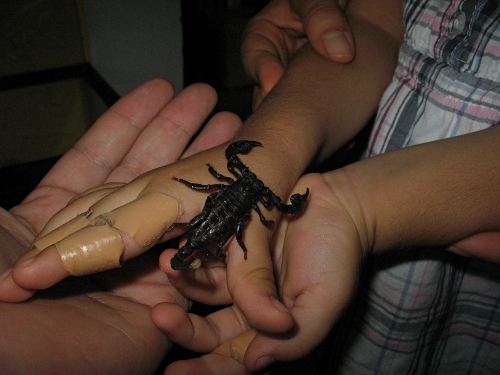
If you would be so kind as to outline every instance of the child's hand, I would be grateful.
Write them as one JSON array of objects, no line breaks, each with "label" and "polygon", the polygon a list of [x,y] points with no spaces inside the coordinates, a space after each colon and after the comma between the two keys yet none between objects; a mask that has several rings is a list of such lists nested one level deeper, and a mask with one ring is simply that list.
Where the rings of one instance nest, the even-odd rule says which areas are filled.
[{"label": "child's hand", "polygon": [[308,41],[318,53],[338,63],[347,63],[353,60],[355,55],[354,41],[352,33],[343,12],[346,4],[346,0],[276,0],[270,2],[263,10],[250,21],[245,31],[242,47],[242,57],[247,73],[258,85],[254,94],[254,107],[258,106],[262,100],[280,79],[293,55]]},{"label": "child's hand", "polygon": [[[350,191],[348,182],[340,176],[334,176],[313,174],[302,177],[294,191],[302,193],[308,186],[311,192],[305,211],[300,216],[282,216],[275,235],[272,256],[281,300],[293,317],[295,326],[286,333],[271,334],[268,330],[257,334],[246,351],[236,353],[249,371],[255,371],[278,360],[292,360],[305,355],[323,340],[349,301],[354,292],[362,259],[367,250],[363,218],[354,196],[335,194],[336,188],[341,193]],[[158,305],[153,309],[153,320],[176,343],[196,351],[209,352],[214,350],[225,341],[229,340],[253,327],[263,330],[248,322],[259,313],[259,300],[253,300],[246,302],[253,305],[253,309],[247,309],[244,314],[240,306],[248,295],[249,278],[237,272],[230,262],[226,268],[199,269],[191,273],[179,273],[170,269],[169,261],[174,252],[162,254],[160,263],[174,285],[189,298],[209,304],[231,304],[231,306],[204,317],[186,313],[176,305],[167,303]],[[216,373],[223,373],[228,367],[245,373],[243,366],[232,359],[221,360],[220,349],[218,353],[208,354],[195,361],[174,363],[167,370],[167,374],[188,374],[195,366],[199,371],[209,369]],[[229,291],[225,286],[225,279],[229,287]]]},{"label": "child's hand", "polygon": [[[209,303],[233,304],[204,318],[187,313],[168,303],[157,305],[153,311],[153,320],[173,341],[194,350],[209,352],[253,327],[260,331],[246,348],[235,350],[235,356],[252,372],[276,360],[298,359],[322,341],[353,295],[363,259],[369,252],[400,251],[417,246],[430,246],[439,251],[454,243],[463,253],[496,262],[500,261],[498,242],[500,236],[499,207],[490,203],[499,200],[497,164],[490,161],[496,156],[500,128],[494,127],[467,135],[411,147],[364,160],[322,175],[306,175],[296,184],[295,191],[301,191],[307,186],[310,190],[309,202],[300,217],[282,217],[274,238],[272,256],[280,298],[294,318],[295,327],[284,334],[262,330],[251,322],[259,306],[259,301],[253,300],[254,310],[240,308],[240,301],[244,298],[248,281],[233,271],[230,262],[225,273],[220,269],[203,269],[191,275],[175,273],[168,269],[166,262],[171,255],[165,254],[160,263],[174,285],[189,298]],[[244,368],[234,359],[220,360],[220,350],[191,362],[179,362],[171,365],[166,373],[183,374],[195,368],[213,373],[224,373],[224,367],[230,367],[244,374]],[[228,285],[239,285],[238,290],[224,289],[226,279]],[[488,181],[478,189],[477,181]]]}]

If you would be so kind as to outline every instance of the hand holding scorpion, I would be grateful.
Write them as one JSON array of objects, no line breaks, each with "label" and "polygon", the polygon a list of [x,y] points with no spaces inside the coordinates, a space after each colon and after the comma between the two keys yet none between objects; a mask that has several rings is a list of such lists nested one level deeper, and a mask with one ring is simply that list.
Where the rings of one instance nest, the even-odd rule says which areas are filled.
[{"label": "hand holding scorpion", "polygon": [[[307,194],[293,194],[291,204],[286,204],[257,178],[235,154],[247,152],[259,142],[237,142],[227,148],[229,170],[235,176],[235,180],[218,173],[222,168],[226,147],[221,146],[143,175],[126,185],[110,184],[91,189],[72,200],[70,204],[54,217],[33,243],[31,250],[18,262],[0,288],[0,293],[14,300],[22,300],[30,297],[34,291],[50,287],[69,275],[79,276],[104,271],[145,252],[156,243],[179,236],[182,232],[178,225],[169,230],[174,222],[182,222],[192,218],[188,239],[199,236],[198,225],[203,228],[204,222],[215,220],[228,196],[229,188],[237,188],[239,193],[254,189],[252,197],[243,199],[243,205],[230,207],[232,227],[227,220],[222,231],[198,246],[182,249],[178,256],[177,268],[188,268],[189,263],[182,261],[194,252],[212,244],[219,245],[218,256],[227,241],[235,234],[237,241],[228,241],[227,262],[235,264],[228,275],[218,267],[207,270],[214,277],[209,283],[227,282],[227,288],[213,288],[217,295],[195,298],[207,303],[224,304],[235,302],[242,311],[253,309],[258,300],[263,307],[260,314],[253,314],[254,319],[246,324],[264,330],[286,330],[293,326],[293,320],[285,307],[279,301],[276,292],[268,245],[272,231],[262,225],[260,221],[269,226],[273,221],[265,219],[255,202],[260,201],[264,207],[276,206],[281,212],[292,214],[300,211],[304,207]],[[212,215],[201,208],[206,197],[192,189],[187,189],[175,179],[181,176],[198,181],[208,181],[204,160],[210,160],[216,167],[210,167],[212,176],[229,184],[195,184],[190,186],[204,189],[214,187],[221,188],[219,206],[214,205]],[[241,274],[256,290],[239,299],[231,297],[239,287],[235,280],[241,280]],[[261,220],[249,221],[245,231],[252,232],[243,243],[243,229],[251,210],[259,214]],[[179,276],[169,275],[174,285],[178,282]],[[249,250],[248,260],[241,248]],[[200,220],[206,212],[207,220]],[[194,274],[180,277],[192,278]]]}]

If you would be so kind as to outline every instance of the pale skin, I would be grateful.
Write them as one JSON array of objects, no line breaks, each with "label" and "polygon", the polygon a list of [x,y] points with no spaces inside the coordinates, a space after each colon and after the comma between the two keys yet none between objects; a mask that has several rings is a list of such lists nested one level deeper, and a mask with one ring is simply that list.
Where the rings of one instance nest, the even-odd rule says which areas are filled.
[{"label": "pale skin", "polygon": [[[500,135],[496,128],[455,139],[417,147],[354,164],[344,169],[322,175],[309,175],[302,178],[295,187],[296,191],[312,186],[314,190],[304,214],[298,219],[282,219],[275,240],[273,259],[278,280],[280,296],[295,318],[296,330],[284,335],[259,334],[240,356],[247,368],[213,353],[197,359],[174,363],[166,369],[166,374],[187,374],[196,371],[201,374],[231,373],[235,374],[258,369],[277,360],[298,359],[317,345],[342,311],[352,294],[361,260],[368,251],[380,252],[399,247],[421,245],[445,246],[456,241],[450,250],[468,256],[473,256],[496,262],[500,261],[500,243],[498,215],[498,162],[491,162],[491,158],[498,160],[497,145]],[[159,314],[157,322],[174,341],[196,350],[205,351],[213,350],[214,343],[226,334],[233,335],[242,327],[242,319],[231,309],[214,314],[207,320],[185,314],[172,306]],[[269,33],[268,14],[253,25],[261,28],[253,31],[257,37],[250,41],[251,52],[246,61],[250,73],[260,85],[256,91],[258,104],[262,93],[267,94],[285,71],[285,64],[281,65],[293,42],[281,44],[286,35],[279,36],[278,28]],[[177,276],[168,270],[168,255],[161,262],[175,284],[186,294],[203,300],[202,295],[186,281],[172,279]],[[179,318],[168,321],[162,318],[175,311]],[[309,1],[319,6],[325,6],[323,1]],[[458,203],[449,209],[450,199]],[[281,17],[276,23],[283,29]],[[449,223],[447,227],[437,226],[443,222]],[[252,38],[251,29],[246,38]],[[466,208],[462,204],[463,200],[467,201]],[[357,43],[360,36],[355,32]]]},{"label": "pale skin", "polygon": [[[282,90],[295,94],[282,97],[277,90],[268,104],[252,117],[234,139],[249,139],[261,141],[265,147],[253,149],[251,157],[243,158],[244,162],[279,196],[286,198],[297,180],[315,155],[322,158],[348,141],[369,120],[369,115],[362,113],[358,116],[344,118],[341,113],[331,113],[329,101],[325,96],[319,102],[319,110],[311,111],[312,104],[318,100],[311,95],[304,95],[302,87],[314,71],[329,70],[330,61],[316,55],[312,50],[305,50],[301,58],[297,59],[296,67],[288,69],[298,78],[282,80]],[[277,298],[272,267],[270,263],[269,242],[273,233],[254,220],[247,225],[246,247],[254,249],[252,257],[246,262],[238,245],[228,247],[227,261],[229,269],[234,268],[233,277],[242,277],[251,285],[256,285],[252,292],[240,293],[238,307],[243,310],[254,310],[255,301],[265,301],[262,309],[250,323],[261,330],[283,331],[293,327],[293,319]],[[115,207],[122,200],[124,204],[130,200],[130,193],[157,191],[171,196],[180,202],[177,221],[186,222],[202,209],[205,196],[182,186],[170,178],[180,176],[188,180],[202,183],[212,181],[212,177],[207,173],[205,163],[207,159],[219,171],[225,171],[224,145],[182,160],[173,167],[168,166],[140,176],[131,183],[100,200],[99,205],[103,211]],[[68,276],[68,272],[62,265],[58,253],[51,249],[21,263],[8,273],[0,285],[0,294],[3,299],[22,300],[31,296],[36,289],[47,288]],[[70,205],[53,219],[44,230],[44,234],[82,210],[76,210]],[[146,250],[124,234],[125,248],[124,257],[125,261]],[[341,121],[349,124],[333,139],[326,139],[327,125],[329,121]],[[383,87],[389,81],[391,70],[378,65],[377,59],[371,59],[370,69],[382,73],[378,75]],[[382,90],[374,90],[372,95],[367,95],[364,100],[374,111]],[[309,115],[319,122],[317,127],[308,128],[297,125],[309,122]],[[274,108],[284,107],[296,108],[285,115]],[[229,288],[237,297],[239,285],[229,282]],[[359,75],[353,83],[364,86],[365,78]],[[174,230],[162,238],[176,237],[181,231]],[[352,103],[351,93],[344,96],[345,105]],[[269,219],[277,219],[276,211],[266,213]],[[303,69],[301,61],[312,61],[307,70]],[[327,88],[333,92],[340,83],[334,82]],[[277,137],[283,142],[268,142]],[[275,172],[285,170],[286,174],[280,175]],[[325,143],[318,152],[317,145]],[[367,53],[376,53],[367,47]],[[374,80],[373,89],[379,86]],[[317,91],[310,85],[310,92]],[[223,293],[223,298],[227,298],[227,293]],[[305,101],[303,96],[311,97]],[[339,80],[348,79],[340,76]],[[367,77],[372,74],[367,71]]]},{"label": "pale skin", "polygon": [[[318,153],[320,158],[346,142],[355,134],[374,111],[382,89],[389,79],[396,60],[386,61],[388,55],[394,59],[398,43],[398,33],[388,38],[393,30],[368,22],[366,17],[355,15],[352,19],[358,53],[353,64],[348,67],[327,64],[309,51],[304,49],[290,65],[288,73],[249,122],[249,126],[238,134],[238,138],[256,139],[264,142],[278,135],[283,145],[275,144],[259,149],[245,161],[279,195],[284,196],[293,190],[294,181],[316,153],[314,142],[322,145]],[[248,369],[256,369],[266,363],[255,363],[263,354],[275,359],[295,358],[306,352],[322,338],[318,331],[325,332],[325,325],[330,326],[350,296],[360,260],[371,244],[359,221],[371,216],[359,208],[357,202],[348,199],[341,201],[343,188],[333,194],[327,176],[312,175],[301,180],[294,190],[302,192],[306,186],[317,190],[303,216],[290,221],[281,220],[273,255],[282,300],[293,316],[298,334],[284,339],[279,336],[259,334],[250,345],[244,361]],[[172,252],[164,254],[161,263],[173,282],[187,295],[197,295],[199,300],[209,300],[213,303],[236,301],[233,307],[214,314],[206,320],[187,315],[183,307],[175,304],[159,305],[153,312],[154,321],[169,333],[171,338],[188,347],[206,351],[214,350],[221,342],[231,338],[252,326],[273,332],[285,331],[290,328],[290,315],[277,303],[268,253],[270,233],[254,219],[246,230],[253,234],[246,236],[247,247],[254,249],[254,256],[244,263],[241,251],[237,245],[232,244],[228,249],[227,270],[218,267],[196,270],[196,276],[174,273],[168,267]],[[216,372],[231,369],[234,373],[246,371],[237,361],[218,361],[219,357],[215,354],[190,363],[180,363],[167,369],[167,373],[195,366]],[[180,172],[187,173],[188,163],[190,175],[181,177],[203,183],[207,170],[195,167],[193,161],[202,164],[209,157],[217,162],[216,169],[223,171],[225,163],[218,148],[180,164]],[[342,250],[337,253],[330,253],[331,243],[319,244],[318,251],[311,253],[308,247],[298,247],[306,239],[315,240],[319,238],[334,239]],[[335,265],[320,272],[313,272],[317,277],[303,280],[292,280],[298,274],[291,271],[288,278],[286,269],[293,269],[295,261],[301,270],[318,269],[318,265]],[[302,85],[318,71],[326,72],[330,78],[340,68],[342,73],[334,76],[340,80],[322,88],[323,76],[314,81],[310,92]],[[157,171],[137,180],[136,186],[161,190],[157,183],[166,183]],[[342,78],[352,84],[340,99],[339,112],[329,113],[332,98],[343,83]],[[340,230],[336,224],[356,219],[353,224],[344,226],[346,234],[332,238],[318,236],[318,230]],[[17,275],[10,275],[17,286],[8,286],[14,294],[25,288],[29,281],[24,269]],[[185,284],[185,277],[191,282],[194,277],[213,287],[201,293]],[[332,209],[339,218],[337,222],[309,228],[320,217],[323,224],[327,217],[334,216]],[[326,124],[336,123],[339,127],[333,139],[326,137]],[[193,334],[202,339],[190,341],[191,336],[180,323],[193,321]],[[328,311],[324,319],[315,319],[310,306],[320,307],[317,311]],[[254,308],[257,296],[266,313],[267,322]],[[328,285],[330,295],[333,284],[338,291],[335,296],[325,300],[322,294]],[[341,187],[348,186],[341,174],[330,180]],[[305,223],[314,236],[299,236]],[[189,206],[181,193],[175,195],[183,205],[183,213]],[[354,100],[357,107],[356,117],[348,112]],[[279,179],[274,176],[276,170],[284,170],[288,173]],[[191,193],[190,200],[197,201],[199,210],[203,201]],[[160,171],[167,178],[175,174],[166,168]],[[312,124],[305,135],[299,124]],[[331,276],[347,278],[332,283]],[[351,243],[354,236],[367,242]],[[373,75],[370,69],[378,73],[375,79],[365,80]],[[356,97],[360,89],[366,90],[361,98]],[[264,162],[270,166],[271,171],[261,167]],[[56,259],[48,259],[51,266],[56,265]],[[382,28],[383,34],[378,38],[376,32]],[[291,111],[278,111],[290,105]],[[318,87],[325,89],[318,98]],[[356,26],[361,26],[358,36]],[[346,175],[356,175],[355,170]]]},{"label": "pale skin", "polygon": [[[291,98],[297,105],[297,113],[290,113],[290,118],[278,118],[272,110],[262,110],[262,119],[255,117],[249,122],[253,125],[248,127],[238,137],[250,139],[272,139],[279,133],[285,141],[272,148],[268,146],[256,151],[253,155],[255,167],[249,162],[250,167],[278,194],[283,196],[285,191],[289,191],[316,151],[316,143],[324,136],[325,126],[319,127],[312,133],[301,127],[290,132],[290,121],[300,124],[304,108],[310,108],[310,103],[303,102],[301,96]],[[286,331],[294,324],[289,313],[277,300],[269,254],[266,249],[271,233],[253,222],[246,230],[257,234],[248,237],[246,246],[255,249],[251,261],[244,262],[239,247],[229,247],[228,258],[229,269],[234,268],[233,279],[243,274],[249,284],[257,286],[252,291],[244,290],[239,293],[241,300],[239,307],[243,310],[254,310],[255,301],[265,301],[257,316],[248,323],[262,330],[279,331]],[[59,255],[53,251],[45,251],[31,261],[28,267],[21,263],[6,275],[0,287],[5,299],[20,300],[27,298],[33,294],[34,289],[45,288],[67,276],[67,272],[60,262]],[[166,167],[159,173],[148,174],[136,180],[125,189],[119,189],[114,197],[123,197],[124,203],[129,200],[127,193],[131,190],[154,190],[167,191],[176,198],[182,193],[177,192],[178,196],[172,194],[177,186],[169,190],[170,176]],[[275,155],[287,155],[290,151],[286,144],[294,144],[298,146],[291,157],[304,154],[303,159],[293,164],[293,169],[288,168],[288,175],[277,179],[274,170],[285,170],[288,163],[287,158],[279,159]],[[176,174],[185,178],[202,182],[204,180],[191,178],[183,170],[188,170],[194,176],[199,175],[205,177],[206,171],[201,162],[191,163],[196,158],[191,158],[189,167],[178,168]],[[326,147],[325,154],[329,153],[328,147],[337,148],[357,132],[356,127],[361,127],[368,118],[355,118],[354,129],[350,129],[332,142],[333,146]],[[199,211],[203,201],[199,195],[186,190],[183,194],[190,194],[189,199],[178,199],[186,205],[179,210],[191,218],[194,214],[189,212],[187,203],[197,202],[197,207],[190,209],[194,212]],[[46,232],[81,211],[70,207],[58,214],[46,228]],[[224,167],[225,161],[219,161],[222,153],[213,151],[213,157],[205,155],[198,160],[209,158],[216,168],[220,170]],[[139,251],[145,251],[139,246],[129,243],[125,252],[125,259],[132,257]],[[311,70],[321,70],[323,65],[328,66],[327,61],[315,58]],[[259,171],[258,153],[271,169]],[[223,290],[220,296],[214,296],[213,302],[228,300],[228,294]],[[368,103],[375,107],[378,93],[366,97]],[[238,296],[239,283],[232,287],[229,277],[228,285],[233,295]],[[311,74],[300,67],[294,70],[305,78]],[[275,125],[263,127],[262,121],[269,119]],[[296,83],[292,79],[290,88],[294,93]],[[98,202],[104,206],[109,199],[105,198]],[[387,81],[389,77],[382,74],[380,80]],[[305,135],[311,136],[309,142],[303,144],[302,140],[310,138]],[[280,104],[280,98],[277,94],[275,103]],[[235,265],[231,267],[231,259],[235,259]],[[274,160],[274,165],[269,165],[268,160]],[[237,256],[231,257],[232,248]],[[346,97],[346,103],[351,102],[351,98]],[[181,214],[179,221],[186,221]],[[323,111],[327,114],[325,101]],[[362,78],[357,81],[362,84]],[[215,161],[218,157],[219,165]]]},{"label": "pale skin", "polygon": [[[96,277],[73,278],[21,304],[0,302],[0,348],[0,361],[3,372],[11,374],[42,373],[109,374],[120,373],[135,374],[154,373],[171,343],[150,321],[150,308],[159,302],[174,301],[187,307],[189,302],[174,289],[157,266],[157,255],[148,253],[122,269]],[[78,194],[91,187],[108,182],[123,184],[148,170],[218,144],[221,140],[231,138],[242,123],[235,114],[221,113],[211,119],[196,140],[185,150],[187,143],[209,115],[218,99],[215,91],[207,85],[193,85],[174,98],[174,91],[170,83],[162,80],[153,80],[145,83],[116,103],[60,161],[45,177],[34,191],[19,205],[10,211],[0,210],[0,271],[6,270],[25,252],[33,239],[55,212],[59,210]]]},{"label": "pale skin", "polygon": [[[288,104],[289,98],[297,104],[297,110],[284,118],[274,111],[272,106],[253,117],[236,138],[260,140],[265,146],[252,151],[252,158],[243,158],[249,167],[279,195],[286,198],[296,181],[316,152],[316,143],[324,136],[325,124],[312,132],[303,127],[291,128],[291,124],[302,124],[303,110],[309,108],[311,103],[303,102],[301,95],[289,97],[283,104]],[[235,311],[254,311],[256,301],[261,307],[254,318],[245,323],[245,328],[253,326],[265,331],[282,332],[289,330],[294,324],[293,317],[277,298],[269,248],[272,232],[253,219],[246,229],[245,243],[252,253],[245,262],[241,249],[233,244],[229,246],[227,254],[228,269],[234,269],[228,275],[228,287],[211,294],[215,303],[232,299],[228,291],[241,300],[239,306],[234,305]],[[115,202],[123,198],[123,204],[129,201],[128,191],[158,191],[169,194],[181,202],[178,221],[187,221],[201,209],[204,201],[204,195],[186,188],[180,189],[179,185],[171,180],[171,176],[178,176],[201,183],[211,181],[204,164],[208,159],[218,171],[224,171],[226,161],[223,156],[223,146],[179,162],[174,169],[166,167],[144,175],[136,179],[124,188],[118,188],[114,194]],[[0,285],[0,295],[3,300],[18,301],[27,299],[38,289],[48,288],[69,275],[55,251],[44,251],[38,255],[7,270]],[[44,234],[83,211],[70,205],[53,219],[44,229]],[[337,148],[357,133],[357,129],[350,129],[324,148],[325,155],[330,152],[329,148]],[[126,244],[124,256],[126,260],[146,250],[124,236]],[[328,61],[307,51],[304,58],[309,54],[314,57],[310,70],[320,70],[329,65]],[[375,108],[379,93],[365,97],[370,106]],[[214,280],[220,283],[226,269],[214,269],[216,274]],[[231,282],[242,277],[251,287],[239,290],[241,283]],[[361,127],[367,119],[363,115],[355,119],[354,127]],[[295,72],[300,73],[304,79],[311,74],[297,65]],[[278,136],[283,137],[283,143],[273,143],[265,142]],[[275,211],[265,213],[269,219],[277,219]],[[298,159],[292,168],[288,168],[290,157]],[[390,76],[389,71],[379,79],[387,82]],[[227,336],[222,336],[219,342],[212,343],[214,350]],[[98,201],[105,207],[109,196]],[[282,176],[275,174],[280,170],[287,170],[287,174]],[[163,238],[175,237],[180,232],[173,232]],[[187,305],[175,302],[184,312]],[[325,98],[323,112],[329,116]],[[280,105],[281,97],[277,95],[274,103]],[[287,145],[297,145],[293,153]],[[232,336],[229,332],[228,338],[240,333],[241,327]],[[291,80],[292,92],[297,91],[293,87],[296,83]],[[346,96],[345,102],[350,104],[351,98]],[[264,121],[274,124],[269,127]],[[331,114],[332,120],[337,114]],[[363,81],[360,76],[359,85]]]}]

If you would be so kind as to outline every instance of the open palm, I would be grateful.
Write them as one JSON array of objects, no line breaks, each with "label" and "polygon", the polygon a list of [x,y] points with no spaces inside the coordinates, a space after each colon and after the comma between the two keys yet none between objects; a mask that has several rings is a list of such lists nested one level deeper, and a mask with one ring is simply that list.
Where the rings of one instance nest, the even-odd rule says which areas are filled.
[{"label": "open palm", "polygon": [[[160,302],[174,301],[187,309],[189,301],[180,295],[157,266],[156,251],[150,251],[122,268],[89,277],[71,278],[53,288],[43,291],[24,303],[0,303],[0,328],[2,335],[0,342],[0,362],[7,373],[53,373],[57,372],[86,373],[153,373],[171,344],[152,323],[149,315],[151,307]],[[50,228],[43,229],[48,220],[74,197],[92,187],[104,184],[121,185],[149,170],[175,161],[181,157],[219,144],[231,137],[240,125],[240,120],[232,114],[222,113],[212,118],[186,152],[185,147],[213,109],[217,99],[215,91],[206,85],[192,85],[174,98],[173,86],[162,80],[152,80],[142,85],[120,100],[102,116],[84,136],[54,167],[27,198],[9,212],[3,210],[0,214],[0,271],[8,268],[21,255],[25,253],[36,235],[47,232]]]}]

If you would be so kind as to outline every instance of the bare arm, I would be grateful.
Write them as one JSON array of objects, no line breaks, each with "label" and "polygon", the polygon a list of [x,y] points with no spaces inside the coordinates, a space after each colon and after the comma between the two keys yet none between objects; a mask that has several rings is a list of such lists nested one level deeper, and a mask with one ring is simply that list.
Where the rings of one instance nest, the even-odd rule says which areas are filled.
[{"label": "bare arm", "polygon": [[[375,1],[368,10],[358,1],[352,1],[347,11],[347,16],[355,36],[357,51],[356,57],[351,64],[343,64],[332,62],[316,53],[307,44],[294,56],[281,80],[268,95],[256,113],[248,121],[238,137],[250,139],[281,139],[272,146],[274,154],[286,155],[285,164],[281,167],[288,169],[294,181],[314,158],[320,161],[352,139],[375,113],[381,96],[390,81],[396,64],[398,51],[402,36],[402,31],[400,1]],[[388,8],[394,9],[393,14],[381,11]]]},{"label": "bare arm", "polygon": [[[500,176],[498,172],[500,168],[498,145],[500,138],[500,127],[496,126],[489,129],[449,139],[432,142],[381,155],[349,166],[345,168],[352,182],[355,194],[366,225],[366,241],[369,249],[377,252],[400,247],[422,245],[445,246],[477,233],[496,231],[500,230],[500,209],[497,204],[500,200]],[[479,247],[473,255],[492,260],[500,260],[500,252],[483,253]]]}]

